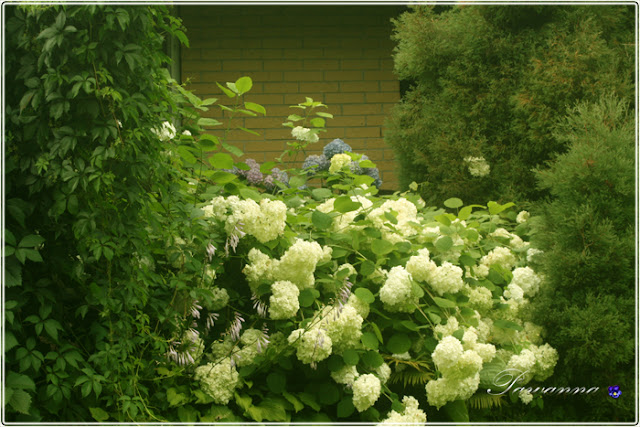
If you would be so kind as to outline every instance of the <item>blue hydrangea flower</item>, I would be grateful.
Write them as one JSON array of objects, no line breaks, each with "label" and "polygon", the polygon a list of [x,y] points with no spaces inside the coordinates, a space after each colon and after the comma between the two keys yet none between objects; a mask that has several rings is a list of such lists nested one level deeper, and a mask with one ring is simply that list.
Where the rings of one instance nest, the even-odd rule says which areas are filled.
[{"label": "blue hydrangea flower", "polygon": [[330,161],[323,155],[309,155],[305,160],[302,166],[302,170],[306,170],[310,173],[314,173],[318,171],[328,170],[330,166]]},{"label": "blue hydrangea flower", "polygon": [[329,160],[336,154],[340,154],[346,152],[352,152],[352,148],[350,146],[340,139],[334,139],[333,141],[327,144],[324,148],[323,153],[325,157]]}]

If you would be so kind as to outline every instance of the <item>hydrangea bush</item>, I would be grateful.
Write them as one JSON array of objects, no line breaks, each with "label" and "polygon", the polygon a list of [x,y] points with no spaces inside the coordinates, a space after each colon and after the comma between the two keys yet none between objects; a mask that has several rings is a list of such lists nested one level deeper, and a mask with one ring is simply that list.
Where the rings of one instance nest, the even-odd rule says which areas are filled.
[{"label": "hydrangea bush", "polygon": [[[8,64],[25,66],[13,78],[8,104],[8,220],[5,232],[6,406],[10,421],[222,422],[357,421],[422,423],[443,409],[451,420],[466,420],[466,403],[506,385],[496,380],[504,370],[523,371],[522,385],[545,379],[552,371],[558,355],[541,338],[542,329],[528,321],[528,306],[545,280],[527,265],[536,254],[527,242],[526,213],[517,215],[510,204],[464,205],[460,199],[448,199],[443,207],[427,207],[415,190],[379,197],[374,177],[356,172],[376,165],[347,150],[324,154],[329,165],[317,188],[307,170],[286,169],[288,184],[269,191],[248,182],[259,174],[272,176],[276,165],[254,165],[236,160],[244,153],[224,140],[204,131],[224,124],[200,114],[218,106],[233,116],[266,114],[264,107],[244,100],[253,83],[247,76],[220,86],[232,106],[196,97],[167,76],[156,26],[186,40],[179,24],[165,8],[58,6],[16,8],[11,22],[12,46]],[[306,115],[289,118],[300,151],[314,141],[325,121],[312,122],[313,131],[305,131]],[[98,34],[118,56],[107,55],[95,40],[92,23],[105,21]],[[71,79],[57,79],[62,62],[75,73]],[[138,35],[137,51],[118,41]],[[309,112],[320,106],[308,100],[299,106]],[[240,179],[234,168],[247,172],[247,180]],[[541,400],[522,393],[523,402]]]}]

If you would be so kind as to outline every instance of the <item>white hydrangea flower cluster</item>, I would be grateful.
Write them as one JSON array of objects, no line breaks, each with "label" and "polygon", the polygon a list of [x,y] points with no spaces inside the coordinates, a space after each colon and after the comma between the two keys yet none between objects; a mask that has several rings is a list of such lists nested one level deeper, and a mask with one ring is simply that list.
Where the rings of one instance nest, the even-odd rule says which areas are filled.
[{"label": "white hydrangea flower cluster", "polygon": [[516,218],[516,222],[519,224],[525,223],[530,218],[530,214],[528,211],[524,211],[524,210],[519,212]]},{"label": "white hydrangea flower cluster", "polygon": [[447,319],[447,323],[444,325],[439,325],[441,324],[435,326],[434,330],[436,334],[442,334],[443,338],[451,335],[459,329],[459,324],[457,319],[455,316],[451,316]]},{"label": "white hydrangea flower cluster", "polygon": [[360,315],[364,320],[368,317],[370,310],[370,305],[362,300],[355,294],[351,294],[348,299],[346,305],[354,308],[358,315]]},{"label": "white hydrangea flower cluster", "polygon": [[483,360],[474,350],[464,350],[462,343],[453,336],[447,336],[442,339],[432,354],[432,360],[443,376],[439,379],[429,381],[425,387],[429,404],[438,408],[450,401],[467,399],[477,390],[480,380],[479,373],[482,368]]},{"label": "white hydrangea flower cluster", "polygon": [[[419,221],[417,217],[417,208],[415,204],[404,198],[396,200],[387,200],[379,207],[374,209],[369,212],[368,217],[373,223],[375,227],[381,230],[383,239],[390,241],[392,243],[403,241],[408,237],[418,234],[418,225]],[[389,212],[392,210],[397,213],[397,224],[391,224],[385,216],[385,212]],[[398,231],[396,233],[386,225],[390,225]]]},{"label": "white hydrangea flower cluster", "polygon": [[332,306],[325,306],[319,315],[322,320],[319,322],[318,327],[326,330],[327,335],[331,338],[333,353],[340,354],[345,350],[355,348],[359,346],[362,333],[363,318],[353,306],[349,305],[344,305],[342,309]]},{"label": "white hydrangea flower cluster", "polygon": [[250,249],[248,256],[249,262],[242,270],[253,290],[262,279],[271,282],[280,280],[293,282],[300,290],[314,286],[315,282],[314,273],[318,262],[330,261],[332,249],[328,247],[322,247],[316,242],[309,242],[297,238],[295,242],[279,260],[273,259],[255,248]]},{"label": "white hydrangea flower cluster", "polygon": [[493,296],[491,292],[488,288],[482,286],[472,287],[466,284],[462,290],[462,291],[469,299],[470,306],[476,309],[484,311],[491,309],[493,305]]},{"label": "white hydrangea flower cluster", "polygon": [[239,383],[239,375],[234,366],[233,368],[230,358],[225,358],[215,364],[211,363],[197,367],[195,371],[195,379],[200,381],[200,386],[203,392],[210,396],[216,404],[226,405],[234,395],[234,392]]},{"label": "white hydrangea flower cluster", "polygon": [[533,400],[533,396],[530,391],[529,391],[525,389],[521,389],[518,395],[521,400],[524,404],[528,404]]},{"label": "white hydrangea flower cluster", "polygon": [[269,299],[269,312],[270,318],[275,320],[280,319],[285,319],[293,317],[296,315],[299,309],[299,301],[298,299],[300,291],[296,285],[289,281],[277,281],[271,285],[272,294]]},{"label": "white hydrangea flower cluster", "polygon": [[534,296],[539,290],[542,282],[542,277],[536,274],[534,270],[529,267],[517,267],[512,272],[512,281],[510,282],[510,286],[512,285],[517,286],[522,289],[523,294],[530,297]]},{"label": "white hydrangea flower cluster", "polygon": [[[332,230],[339,231],[343,231],[353,229],[360,229],[364,226],[357,226],[353,225],[355,217],[372,206],[373,203],[366,197],[356,195],[351,197],[352,201],[361,203],[361,206],[353,211],[347,212],[333,218],[332,226]],[[317,210],[327,214],[334,211],[335,198],[331,198],[316,207]]]},{"label": "white hydrangea flower cluster", "polygon": [[413,396],[404,396],[402,402],[406,409],[401,413],[399,413],[394,410],[390,411],[386,419],[382,421],[382,425],[388,424],[401,425],[423,425],[427,422],[427,417],[425,412],[419,408],[419,403]]},{"label": "white hydrangea flower cluster", "polygon": [[390,377],[392,372],[390,367],[387,363],[382,363],[380,366],[375,369],[375,373],[378,377],[380,380],[382,384],[386,384]]},{"label": "white hydrangea flower cluster", "polygon": [[479,265],[474,268],[475,274],[481,277],[486,277],[489,273],[489,269],[491,265],[499,265],[505,269],[511,271],[515,265],[517,261],[516,257],[509,248],[503,247],[496,247],[480,259]]},{"label": "white hydrangea flower cluster", "polygon": [[334,381],[339,384],[344,384],[351,387],[355,381],[360,375],[354,365],[345,365],[337,371],[331,372],[331,376]]},{"label": "white hydrangea flower cluster", "polygon": [[531,345],[527,348],[522,350],[519,354],[512,354],[507,363],[507,368],[512,369],[519,374],[523,372],[523,385],[534,379],[537,381],[543,381],[552,375],[558,360],[558,352],[547,343],[541,346]]},{"label": "white hydrangea flower cluster", "polygon": [[302,363],[314,364],[327,358],[332,352],[332,341],[324,329],[314,328],[309,330],[299,329],[295,330],[289,335],[288,340],[289,344],[293,345],[297,350],[296,356]]},{"label": "white hydrangea flower cluster", "polygon": [[225,307],[226,307],[229,301],[229,295],[227,290],[216,286],[216,287],[211,288],[212,296],[212,300],[211,304],[207,306],[207,309],[211,311],[216,311],[220,310]]},{"label": "white hydrangea flower cluster", "polygon": [[426,248],[419,250],[417,255],[412,256],[408,261],[406,265],[407,270],[415,280],[426,283],[436,292],[440,295],[447,293],[455,293],[462,290],[464,283],[462,278],[464,273],[461,268],[446,261],[444,261],[440,267],[430,259],[429,252]]},{"label": "white hydrangea flower cluster", "polygon": [[503,228],[498,228],[487,236],[492,237],[496,237],[505,239],[509,241],[509,245],[514,249],[521,249],[530,244],[524,242],[518,235],[514,234]]},{"label": "white hydrangea flower cluster", "polygon": [[468,165],[468,169],[471,175],[477,177],[484,177],[490,173],[490,166],[486,161],[484,157],[477,157],[467,156],[464,160]]},{"label": "white hydrangea flower cluster", "polygon": [[291,132],[292,136],[298,140],[313,143],[317,142],[319,139],[318,135],[309,128],[305,128],[301,126],[295,126]]},{"label": "white hydrangea flower cluster", "polygon": [[245,233],[252,235],[259,241],[264,243],[272,240],[283,234],[285,228],[287,208],[283,201],[277,200],[261,199],[259,204],[250,199],[243,200],[235,196],[224,197],[218,196],[203,208],[206,217],[212,217],[225,222],[225,230],[229,236],[240,233],[240,238]]},{"label": "white hydrangea flower cluster", "polygon": [[366,374],[358,377],[352,386],[353,392],[353,405],[359,412],[363,412],[374,404],[379,398],[381,391],[381,383],[379,378],[372,374]]},{"label": "white hydrangea flower cluster", "polygon": [[387,278],[379,293],[380,299],[388,311],[395,312],[413,312],[419,300],[414,294],[411,274],[403,266],[395,266],[390,270]]},{"label": "white hydrangea flower cluster", "polygon": [[240,338],[240,349],[233,354],[234,363],[239,367],[247,366],[252,364],[256,356],[261,352],[260,343],[263,336],[263,332],[257,329],[249,328],[243,332]]},{"label": "white hydrangea flower cluster", "polygon": [[477,330],[473,327],[469,327],[464,333],[462,341],[464,349],[473,351],[479,355],[484,363],[490,362],[495,356],[496,352],[496,347],[491,344],[478,342],[478,338],[479,339]]},{"label": "white hydrangea flower cluster", "polygon": [[352,161],[351,157],[345,153],[336,154],[331,158],[329,170],[330,173],[334,174],[340,171],[345,167],[350,165]]}]

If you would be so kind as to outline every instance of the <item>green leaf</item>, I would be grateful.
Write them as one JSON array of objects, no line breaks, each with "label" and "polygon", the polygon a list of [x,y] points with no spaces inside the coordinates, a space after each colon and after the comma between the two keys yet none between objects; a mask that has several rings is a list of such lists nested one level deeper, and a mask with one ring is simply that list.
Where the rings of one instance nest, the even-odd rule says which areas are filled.
[{"label": "green leaf", "polygon": [[455,198],[450,198],[444,201],[444,206],[454,209],[463,206],[463,203],[461,199],[457,198],[453,197]]},{"label": "green leaf", "polygon": [[240,77],[235,83],[235,87],[237,90],[238,95],[242,95],[247,92],[250,91],[253,85],[252,79],[250,77],[244,76],[245,77]]},{"label": "green leaf", "polygon": [[384,361],[381,355],[377,351],[373,350],[370,350],[363,354],[361,358],[364,363],[373,369],[377,368],[382,365]]},{"label": "green leaf", "polygon": [[200,118],[197,122],[198,126],[203,126],[212,127],[219,126],[223,123],[213,118]]},{"label": "green leaf", "polygon": [[188,397],[182,393],[178,393],[174,387],[170,387],[172,388],[167,389],[166,393],[168,402],[170,406],[179,406],[184,404],[188,402]]},{"label": "green leaf", "polygon": [[349,349],[344,351],[342,355],[344,362],[348,365],[357,365],[357,364],[359,360],[359,356],[357,351],[352,349]]},{"label": "green leaf", "polygon": [[316,289],[310,289],[308,288],[301,291],[298,298],[301,307],[310,307],[316,299],[316,295],[313,291]]},{"label": "green leaf", "polygon": [[352,397],[350,395],[346,395],[337,405],[337,414],[338,418],[346,418],[352,415],[355,410],[355,408],[352,401]]},{"label": "green leaf", "polygon": [[9,331],[7,331],[4,338],[5,338],[5,345],[4,349],[5,353],[10,351],[13,348],[18,345],[18,342],[13,333]]},{"label": "green leaf", "polygon": [[[217,81],[216,84],[229,98],[234,98],[236,95],[236,93],[226,88],[219,83]],[[223,107],[222,104],[221,107]]]},{"label": "green leaf", "polygon": [[371,244],[372,250],[374,254],[379,255],[379,256],[384,255],[390,252],[394,249],[394,245],[390,242],[386,240],[378,239],[377,240],[373,240]]},{"label": "green leaf", "polygon": [[379,343],[377,338],[375,334],[371,332],[364,332],[361,337],[361,341],[365,348],[372,350],[377,350],[379,347]]},{"label": "green leaf", "polygon": [[359,166],[362,168],[374,168],[377,166],[370,160],[363,160],[359,162]]},{"label": "green leaf", "polygon": [[196,163],[197,161],[196,157],[194,155],[190,149],[186,146],[180,146],[176,149],[178,153],[184,161],[188,163]]},{"label": "green leaf", "polygon": [[334,383],[326,382],[318,385],[315,390],[319,403],[327,405],[332,405],[339,401],[340,397],[340,391]]},{"label": "green leaf", "polygon": [[456,307],[456,303],[450,300],[442,298],[437,297],[433,297],[433,299],[436,304],[437,305],[442,308],[454,308]]},{"label": "green leaf", "polygon": [[355,202],[348,196],[342,196],[335,199],[334,205],[334,210],[338,212],[343,213],[350,212],[359,208],[363,205],[359,202]]},{"label": "green leaf", "polygon": [[260,165],[260,172],[264,174],[266,174],[270,173],[272,169],[276,166],[276,163],[272,161],[268,161]]},{"label": "green leaf", "polygon": [[357,288],[354,292],[357,297],[362,301],[368,304],[372,304],[375,300],[375,296],[373,294],[369,289],[365,288]]},{"label": "green leaf", "polygon": [[314,227],[320,230],[326,230],[330,228],[333,220],[331,216],[320,211],[314,210],[311,217]]},{"label": "green leaf", "polygon": [[371,261],[369,260],[365,260],[362,264],[360,270],[360,274],[365,277],[366,277],[374,273],[375,269],[375,264]]},{"label": "green leaf", "polygon": [[314,114],[320,117],[329,118],[333,118],[333,115],[329,113],[323,112],[317,112]]},{"label": "green leaf", "polygon": [[11,388],[23,390],[27,390],[35,392],[36,390],[35,384],[33,380],[27,376],[10,371],[7,376],[5,385]]},{"label": "green leaf", "polygon": [[107,412],[100,408],[94,407],[90,407],[89,409],[92,416],[96,421],[101,422],[105,421],[109,419],[109,415]]},{"label": "green leaf", "polygon": [[226,153],[217,153],[212,156],[208,159],[213,167],[219,169],[233,169],[234,162],[232,157]]},{"label": "green leaf", "polygon": [[493,324],[498,327],[504,329],[510,329],[518,331],[522,331],[523,327],[518,324],[514,322],[502,319],[496,319],[498,320],[494,320]]},{"label": "green leaf", "polygon": [[244,104],[246,109],[260,113],[264,115],[266,115],[266,109],[261,105],[256,103],[250,102],[245,102]]},{"label": "green leaf", "polygon": [[306,178],[302,176],[294,176],[290,178],[289,184],[291,188],[299,188],[305,185],[306,183]]},{"label": "green leaf", "polygon": [[219,184],[225,184],[233,181],[237,179],[236,175],[228,172],[222,171],[216,171],[211,177],[212,181],[213,181]]},{"label": "green leaf", "polygon": [[441,214],[436,216],[435,215],[434,219],[444,225],[449,226],[451,225],[451,221],[450,217],[446,214]]},{"label": "green leaf", "polygon": [[268,388],[273,392],[277,394],[281,394],[285,390],[286,384],[286,377],[282,374],[278,372],[272,372],[267,376],[266,380]]},{"label": "green leaf", "polygon": [[28,415],[31,404],[31,396],[26,392],[22,390],[18,389],[13,389],[9,403],[9,404],[13,410],[22,414]]},{"label": "green leaf", "polygon": [[372,328],[374,331],[378,340],[380,343],[384,343],[384,341],[381,332],[379,328],[376,323],[371,323]]},{"label": "green leaf", "polygon": [[297,394],[297,396],[302,402],[316,411],[320,411],[321,407],[318,403],[314,395],[311,394],[306,392],[301,392]]},{"label": "green leaf", "polygon": [[284,392],[283,390],[282,395],[287,401],[293,405],[295,412],[298,412],[304,408],[304,404],[296,397],[292,394],[285,391]]},{"label": "green leaf", "polygon": [[492,201],[491,201],[487,203],[487,206],[490,214],[493,215],[497,214],[515,205],[514,203],[510,202],[503,205],[500,205],[499,203]]},{"label": "green leaf", "polygon": [[444,407],[445,411],[449,416],[452,421],[456,422],[469,423],[469,416],[465,401],[461,400],[455,400],[457,401],[447,403]]},{"label": "green leaf", "polygon": [[401,354],[407,352],[411,347],[412,342],[410,338],[406,334],[402,333],[399,333],[392,336],[387,343],[386,348],[392,353],[397,354]]},{"label": "green leaf", "polygon": [[253,135],[259,136],[261,135],[257,132],[247,128],[243,127],[239,127],[237,128],[245,132],[249,133]]},{"label": "green leaf", "polygon": [[313,198],[316,200],[321,201],[326,199],[332,196],[332,191],[326,188],[315,188],[317,189],[313,189],[311,193]]},{"label": "green leaf", "polygon": [[345,362],[344,362],[343,358],[335,354],[332,354],[327,360],[327,366],[329,370],[329,371],[334,372],[339,370],[345,366]]},{"label": "green leaf", "polygon": [[325,125],[325,120],[319,117],[318,117],[310,120],[311,127],[312,126],[318,128],[324,127]]},{"label": "green leaf", "polygon": [[437,239],[435,243],[435,247],[441,252],[445,252],[452,248],[453,246],[453,241],[451,237],[449,236],[442,236]]},{"label": "green leaf", "polygon": [[21,240],[18,246],[22,248],[30,248],[35,247],[41,244],[45,241],[45,239],[38,235],[29,235],[21,239]]},{"label": "green leaf", "polygon": [[224,142],[221,143],[221,144],[225,150],[226,150],[237,157],[241,157],[244,153],[241,149],[237,147]]}]

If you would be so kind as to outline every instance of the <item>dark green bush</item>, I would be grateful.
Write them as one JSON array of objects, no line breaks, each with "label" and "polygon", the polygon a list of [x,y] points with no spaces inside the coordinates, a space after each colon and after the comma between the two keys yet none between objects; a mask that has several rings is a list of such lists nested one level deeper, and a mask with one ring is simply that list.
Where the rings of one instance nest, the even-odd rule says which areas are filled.
[{"label": "dark green bush", "polygon": [[[533,168],[566,149],[566,143],[556,139],[552,133],[553,126],[577,100],[595,101],[603,94],[614,92],[623,99],[631,99],[633,92],[633,9],[623,6],[469,6],[463,5],[437,13],[429,6],[415,7],[395,20],[395,71],[400,79],[412,81],[412,87],[395,108],[389,121],[386,139],[398,155],[400,183],[405,187],[413,181],[424,183],[421,192],[427,201],[437,203],[454,196],[471,203],[483,203],[487,200],[536,200],[544,194],[534,183]],[[491,169],[487,176],[472,177],[464,160],[468,156],[485,158]]]},{"label": "dark green bush", "polygon": [[[554,138],[569,147],[569,152],[558,156],[549,168],[536,171],[539,188],[550,191],[552,198],[536,209],[540,215],[534,222],[532,242],[545,252],[539,256],[540,266],[547,280],[535,305],[537,315],[535,319],[546,326],[548,342],[559,351],[560,361],[549,383],[589,387],[598,386],[605,390],[597,395],[587,396],[556,403],[556,411],[566,411],[566,407],[573,407],[575,419],[586,421],[629,421],[633,419],[635,380],[634,366],[635,284],[634,268],[635,258],[634,235],[635,220],[634,155],[634,122],[625,102],[609,96],[596,103],[584,103],[572,110],[568,118],[555,127]],[[626,395],[616,400],[607,396],[606,388],[618,384]]]}]

